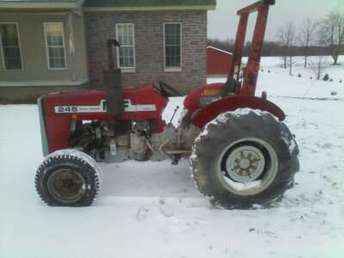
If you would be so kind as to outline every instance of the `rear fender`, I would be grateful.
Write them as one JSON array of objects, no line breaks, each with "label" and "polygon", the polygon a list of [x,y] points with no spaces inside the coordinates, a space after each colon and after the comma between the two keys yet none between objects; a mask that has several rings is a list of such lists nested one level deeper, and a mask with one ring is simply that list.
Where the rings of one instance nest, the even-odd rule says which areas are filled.
[{"label": "rear fender", "polygon": [[192,123],[197,127],[202,128],[209,122],[216,118],[219,114],[235,110],[241,108],[247,108],[269,112],[275,116],[282,122],[285,118],[285,114],[280,107],[273,103],[265,99],[256,97],[248,96],[230,96],[222,99],[218,101],[214,102],[199,110],[194,113],[191,118]]}]

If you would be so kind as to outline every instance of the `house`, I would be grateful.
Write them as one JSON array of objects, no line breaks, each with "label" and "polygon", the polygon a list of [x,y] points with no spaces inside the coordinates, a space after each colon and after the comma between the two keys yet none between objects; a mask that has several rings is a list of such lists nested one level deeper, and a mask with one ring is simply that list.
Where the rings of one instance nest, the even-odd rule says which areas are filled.
[{"label": "house", "polygon": [[107,41],[114,38],[118,40],[121,46],[115,53],[113,60],[116,66],[122,70],[123,85],[137,86],[155,81],[162,80],[184,91],[205,83],[206,79],[207,11],[215,8],[217,0],[28,0],[0,0],[0,100],[5,101],[27,102],[46,92],[59,90],[90,87],[95,88],[102,87],[103,72],[108,66]]},{"label": "house", "polygon": [[228,74],[230,65],[233,57],[231,52],[225,51],[212,46],[207,46],[207,73],[208,77],[214,77],[225,76]]}]

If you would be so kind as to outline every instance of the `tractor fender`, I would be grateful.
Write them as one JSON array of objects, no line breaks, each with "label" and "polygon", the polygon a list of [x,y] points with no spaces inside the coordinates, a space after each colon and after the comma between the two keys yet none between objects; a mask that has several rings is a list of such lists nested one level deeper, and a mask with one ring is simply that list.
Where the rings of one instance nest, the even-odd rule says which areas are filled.
[{"label": "tractor fender", "polygon": [[197,111],[192,115],[191,120],[194,125],[202,129],[206,124],[214,119],[219,115],[224,112],[233,111],[240,108],[247,108],[269,112],[275,116],[282,122],[285,118],[285,114],[280,107],[273,103],[263,98],[254,97],[250,96],[229,96],[217,101],[212,103]]}]

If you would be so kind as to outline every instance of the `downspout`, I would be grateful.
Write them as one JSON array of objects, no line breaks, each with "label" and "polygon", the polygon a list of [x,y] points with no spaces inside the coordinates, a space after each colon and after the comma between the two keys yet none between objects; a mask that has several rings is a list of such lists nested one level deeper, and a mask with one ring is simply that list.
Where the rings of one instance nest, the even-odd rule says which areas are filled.
[{"label": "downspout", "polygon": [[75,61],[76,63],[75,56],[75,51],[74,36],[74,32],[73,15],[76,13],[73,9],[72,11],[68,13],[67,23],[69,28],[68,42],[69,46],[69,57],[70,63],[71,75],[72,81],[76,81],[77,80],[77,76],[75,72]]},{"label": "downspout", "polygon": [[[84,33],[83,37],[84,39],[82,40],[86,40],[85,30],[85,26],[83,18],[84,14],[83,9],[83,7],[85,0],[79,0],[78,5],[79,6],[71,10],[71,11],[68,15],[68,24],[70,29],[69,38],[69,55],[71,62],[71,76],[73,81],[82,81],[83,84],[85,78],[88,83],[89,79],[87,66],[86,69],[86,77],[84,77],[84,73],[79,70],[78,65],[80,61],[81,60],[77,59],[76,53],[76,49],[78,42],[75,42],[74,29],[75,31],[74,25],[75,19],[77,18],[81,19],[81,23],[78,25],[82,26],[82,32]],[[81,56],[85,54],[87,59],[87,54],[82,52]],[[86,42],[83,43],[87,44]],[[76,28],[79,29],[81,28]]]}]

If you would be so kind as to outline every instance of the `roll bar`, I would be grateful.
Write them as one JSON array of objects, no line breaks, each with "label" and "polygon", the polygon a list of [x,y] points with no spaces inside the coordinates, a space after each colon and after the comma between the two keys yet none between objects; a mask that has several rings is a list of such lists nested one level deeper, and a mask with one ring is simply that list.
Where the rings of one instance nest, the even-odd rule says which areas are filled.
[{"label": "roll bar", "polygon": [[275,0],[261,0],[238,11],[237,13],[240,17],[235,43],[233,57],[228,74],[228,78],[227,83],[234,80],[239,81],[240,72],[242,61],[243,51],[246,37],[249,15],[254,12],[258,12],[256,23],[255,27],[247,65],[244,74],[244,78],[238,95],[254,96],[255,95],[257,79],[258,78],[261,56],[264,40],[270,6],[275,4]]}]

